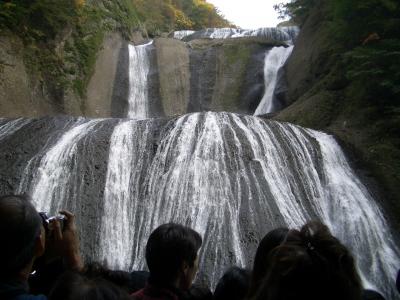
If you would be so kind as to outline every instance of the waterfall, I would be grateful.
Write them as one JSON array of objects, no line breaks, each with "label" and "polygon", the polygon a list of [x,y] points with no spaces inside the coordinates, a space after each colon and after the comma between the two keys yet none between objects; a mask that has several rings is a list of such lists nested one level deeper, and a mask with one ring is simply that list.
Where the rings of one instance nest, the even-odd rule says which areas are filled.
[{"label": "waterfall", "polygon": [[150,62],[148,52],[148,48],[152,45],[152,41],[147,44],[137,46],[129,45],[129,96],[128,101],[129,105],[128,112],[128,118],[142,119],[149,117],[148,90],[148,77],[150,69]]},{"label": "waterfall", "polygon": [[[335,235],[353,251],[366,286],[375,288],[391,299],[395,299],[394,280],[400,260],[399,252],[385,219],[375,201],[350,167],[343,153],[333,137],[323,133],[284,123],[228,113],[208,113],[190,114],[162,123],[155,119],[137,120],[120,120],[110,133],[107,168],[105,176],[103,200],[90,209],[98,210],[94,225],[88,215],[92,210],[80,211],[78,199],[94,202],[86,186],[80,183],[77,165],[85,163],[87,158],[77,151],[78,144],[87,147],[85,140],[90,135],[100,135],[100,127],[109,127],[109,120],[69,120],[64,134],[50,144],[44,153],[33,159],[36,164],[26,163],[33,175],[30,191],[38,209],[56,211],[64,206],[76,211],[81,228],[92,226],[86,236],[99,232],[96,243],[85,246],[92,259],[107,263],[110,267],[128,270],[145,268],[144,247],[151,232],[160,224],[173,221],[191,226],[202,234],[204,241],[200,255],[200,280],[210,283],[214,286],[227,267],[235,264],[250,267],[259,240],[270,230],[280,226],[299,227],[309,220],[318,219],[327,224]],[[98,149],[103,139],[98,139],[89,150]],[[88,152],[87,156],[95,158],[93,152]],[[17,130],[9,135],[19,135]]]},{"label": "waterfall", "polygon": [[31,121],[28,119],[20,118],[9,121],[6,121],[5,124],[1,124],[0,127],[0,143],[5,137],[9,136],[12,136],[13,134],[24,126],[28,124]]},{"label": "waterfall", "polygon": [[111,148],[109,153],[108,166],[104,196],[104,208],[103,217],[101,225],[100,242],[101,255],[100,260],[116,268],[123,269],[130,268],[132,261],[132,254],[138,252],[137,248],[133,249],[134,231],[131,224],[135,224],[135,214],[140,204],[141,178],[141,174],[149,163],[149,152],[152,150],[147,142],[149,134],[149,127],[146,123],[143,130],[137,121],[124,121],[115,127],[111,139]]},{"label": "waterfall", "polygon": [[187,40],[189,41],[195,39],[207,38],[216,39],[238,38],[245,37],[258,37],[282,42],[293,41],[295,37],[298,33],[298,27],[294,26],[288,27],[279,27],[252,29],[223,28],[210,28],[198,31],[186,31],[188,30],[174,32],[174,38]]},{"label": "waterfall", "polygon": [[277,83],[278,74],[281,69],[289,57],[293,50],[294,45],[287,47],[275,47],[268,51],[265,56],[264,70],[264,74],[265,90],[263,97],[254,114],[259,115],[270,113],[276,111],[276,106],[274,102],[274,93]]},{"label": "waterfall", "polygon": [[[82,250],[87,258],[107,263],[110,267],[129,270],[145,268],[145,246],[150,233],[160,224],[173,221],[190,226],[202,234],[204,241],[201,249],[199,279],[214,286],[229,265],[250,267],[259,241],[269,230],[282,226],[298,228],[308,221],[317,219],[327,224],[331,231],[354,253],[365,286],[380,291],[389,299],[397,299],[394,280],[400,261],[400,253],[383,213],[367,189],[350,167],[343,152],[333,137],[324,133],[284,123],[228,113],[207,112],[190,114],[169,120],[148,119],[142,120],[103,120],[69,119],[58,121],[65,123],[55,129],[50,140],[42,133],[52,129],[34,125],[31,119],[2,121],[0,128],[1,139],[16,144],[26,133],[21,133],[32,125],[35,142],[43,145],[36,155],[17,156],[18,161],[25,159],[25,167],[21,171],[21,187],[26,187],[38,209],[55,213],[63,207],[75,212],[81,233]],[[104,180],[93,186],[86,182],[104,174]],[[11,146],[10,161],[3,162],[3,169],[14,165]],[[104,171],[98,166],[104,159],[106,164]],[[104,192],[96,195],[96,189]]]},{"label": "waterfall", "polygon": [[391,288],[395,286],[394,280],[399,266],[399,253],[384,217],[371,195],[352,170],[345,158],[343,152],[332,136],[319,132],[308,130],[311,135],[318,140],[321,148],[324,175],[326,179],[326,196],[324,205],[329,214],[324,220],[330,227],[336,236],[352,249],[360,268],[364,283],[368,287],[374,288],[394,297],[397,293]]},{"label": "waterfall", "polygon": [[186,37],[191,35],[192,34],[196,32],[192,30],[182,30],[180,31],[175,31],[173,34],[173,38],[177,39],[181,39],[180,40]]},{"label": "waterfall", "polygon": [[[31,197],[38,211],[49,211],[54,214],[60,210],[67,207],[72,210],[76,210],[76,201],[73,200],[78,198],[78,194],[77,185],[72,180],[77,178],[77,148],[77,144],[86,136],[87,132],[93,129],[100,119],[85,122],[80,124],[81,120],[77,121],[76,125],[64,133],[57,143],[54,144],[50,149],[46,149],[45,153],[42,157],[36,156],[29,161],[24,171],[24,176],[19,187],[21,193],[27,186],[31,186]],[[34,173],[32,182],[30,176],[26,176],[30,173]]]}]

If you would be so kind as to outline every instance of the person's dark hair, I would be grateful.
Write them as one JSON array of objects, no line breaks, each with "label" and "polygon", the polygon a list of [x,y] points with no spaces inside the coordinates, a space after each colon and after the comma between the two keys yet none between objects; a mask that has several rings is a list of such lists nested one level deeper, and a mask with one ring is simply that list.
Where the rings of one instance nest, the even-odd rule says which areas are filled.
[{"label": "person's dark hair", "polygon": [[362,295],[362,300],[385,300],[385,298],[379,292],[372,290],[365,289],[367,290],[363,290]]},{"label": "person's dark hair", "polygon": [[73,300],[77,299],[94,300],[127,300],[131,299],[127,292],[102,277],[94,277],[90,278],[81,274],[74,272],[67,272],[61,276],[50,293],[49,300]]},{"label": "person's dark hair", "polygon": [[191,267],[193,266],[202,243],[201,237],[197,232],[190,228],[179,224],[169,223],[160,226],[151,233],[146,246],[146,260],[150,273],[149,282],[159,286],[167,286],[171,285],[178,275],[179,270],[183,262],[185,262]]},{"label": "person's dark hair", "polygon": [[227,271],[219,281],[216,287],[214,294],[214,300],[240,300],[245,299],[246,295],[247,295],[250,284],[250,278],[251,274],[249,270],[237,267],[232,267]]},{"label": "person's dark hair", "polygon": [[329,300],[357,300],[361,299],[361,282],[357,272],[354,260],[348,249],[336,238],[332,236],[327,227],[319,222],[311,222],[302,227],[300,231],[296,230],[290,230],[284,244],[273,249],[268,259],[268,270],[261,286],[252,300],[318,300],[322,299]]},{"label": "person's dark hair", "polygon": [[268,269],[267,263],[269,255],[274,248],[280,245],[284,242],[285,238],[289,231],[289,228],[277,228],[267,233],[261,241],[257,249],[254,261],[249,290],[249,296],[254,295],[261,283]]},{"label": "person's dark hair", "polygon": [[0,231],[2,235],[3,244],[0,248],[0,277],[7,277],[14,276],[31,262],[35,253],[35,240],[39,237],[41,230],[41,218],[27,196],[23,195],[9,195],[0,197]]}]

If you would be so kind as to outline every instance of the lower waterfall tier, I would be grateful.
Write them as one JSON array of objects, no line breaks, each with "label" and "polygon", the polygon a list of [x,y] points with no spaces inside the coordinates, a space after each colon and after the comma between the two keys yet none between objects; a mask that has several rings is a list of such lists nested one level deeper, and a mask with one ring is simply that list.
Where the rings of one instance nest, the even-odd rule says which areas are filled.
[{"label": "lower waterfall tier", "polygon": [[25,192],[31,195],[38,210],[49,211],[53,214],[63,207],[76,213],[80,230],[82,250],[86,258],[107,263],[110,267],[128,270],[145,268],[144,247],[151,231],[161,224],[172,221],[191,226],[202,234],[204,241],[200,255],[200,271],[198,280],[210,283],[214,286],[226,268],[232,265],[251,266],[258,241],[270,230],[280,226],[299,227],[309,220],[321,219],[343,243],[353,251],[366,286],[375,288],[391,299],[395,299],[394,280],[400,261],[400,253],[383,214],[373,198],[350,167],[342,151],[332,136],[289,124],[233,114],[208,112],[188,114],[177,118],[136,120],[124,119],[91,119],[60,117],[36,119],[0,119],[0,193]]}]

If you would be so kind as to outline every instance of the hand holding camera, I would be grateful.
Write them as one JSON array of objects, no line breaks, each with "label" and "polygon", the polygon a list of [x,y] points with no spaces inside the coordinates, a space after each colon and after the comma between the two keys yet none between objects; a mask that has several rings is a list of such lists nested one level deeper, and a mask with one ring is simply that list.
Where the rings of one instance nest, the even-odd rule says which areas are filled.
[{"label": "hand holding camera", "polygon": [[60,215],[52,217],[48,217],[44,218],[43,214],[41,214],[47,237],[46,242],[46,248],[51,253],[62,258],[67,268],[75,270],[81,270],[83,267],[83,263],[80,255],[79,246],[79,240],[75,221],[75,217],[70,211],[60,211]]}]

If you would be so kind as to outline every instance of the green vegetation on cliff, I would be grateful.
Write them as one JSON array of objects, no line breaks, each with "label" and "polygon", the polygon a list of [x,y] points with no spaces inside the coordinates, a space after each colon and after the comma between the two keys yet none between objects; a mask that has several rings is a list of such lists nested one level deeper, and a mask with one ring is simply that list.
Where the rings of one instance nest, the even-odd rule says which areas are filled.
[{"label": "green vegetation on cliff", "polygon": [[[400,2],[395,0],[333,0],[328,3],[331,17],[329,28],[333,39],[342,46],[341,52],[343,61],[345,62],[347,79],[364,87],[364,99],[375,104],[384,113],[398,112],[400,92]],[[284,15],[289,15],[300,23],[304,23],[313,7],[320,5],[318,1],[312,0],[296,0],[286,4],[282,4],[275,7]],[[365,86],[365,82],[375,82]]]},{"label": "green vegetation on cliff", "polygon": [[130,0],[110,1],[94,1],[90,4],[80,0],[41,0],[31,1],[15,0],[0,3],[0,26],[1,34],[17,34],[24,42],[25,64],[31,74],[45,83],[53,98],[60,101],[66,89],[73,88],[78,95],[84,96],[86,85],[92,75],[97,53],[102,43],[105,32],[110,31],[118,31],[128,37],[130,32],[138,23],[133,5]]},{"label": "green vegetation on cliff", "polygon": [[73,89],[81,98],[85,96],[86,87],[92,75],[97,55],[106,32],[120,32],[127,40],[135,30],[151,36],[178,29],[196,29],[215,26],[227,26],[231,25],[220,15],[214,6],[203,0],[168,0],[164,1],[154,0],[39,0],[32,1],[14,0],[12,1],[0,1],[0,34],[17,35],[24,42],[24,56],[25,64],[31,75],[44,83],[51,96],[56,100],[62,102],[64,93],[69,89]]}]

